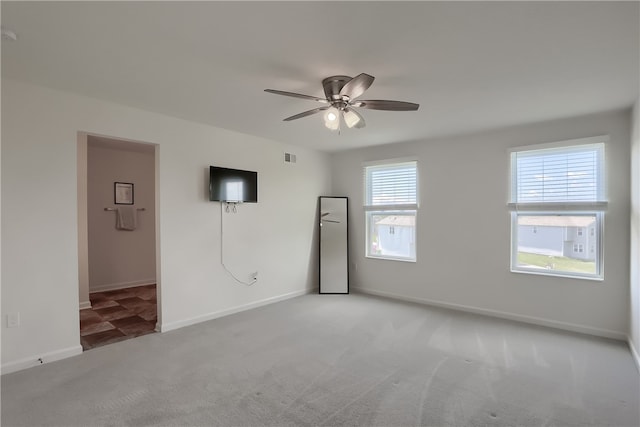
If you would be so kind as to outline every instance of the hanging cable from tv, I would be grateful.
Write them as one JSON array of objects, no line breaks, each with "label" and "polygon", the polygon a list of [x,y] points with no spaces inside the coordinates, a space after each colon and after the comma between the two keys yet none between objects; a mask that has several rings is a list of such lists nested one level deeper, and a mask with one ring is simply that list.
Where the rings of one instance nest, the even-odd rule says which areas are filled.
[{"label": "hanging cable from tv", "polygon": [[251,281],[244,281],[238,278],[226,265],[224,259],[224,217],[225,213],[237,213],[237,206],[238,202],[225,201],[220,204],[221,208],[221,216],[220,223],[221,227],[220,232],[221,254],[221,263],[226,272],[238,283],[243,284],[247,286],[251,286],[257,283],[257,278],[258,272],[254,272],[249,276],[252,277]]}]

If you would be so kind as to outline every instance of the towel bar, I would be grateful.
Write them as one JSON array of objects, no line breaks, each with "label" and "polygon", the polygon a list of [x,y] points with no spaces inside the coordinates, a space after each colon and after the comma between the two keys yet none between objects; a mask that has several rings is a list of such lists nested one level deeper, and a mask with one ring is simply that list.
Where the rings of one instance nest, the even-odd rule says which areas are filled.
[{"label": "towel bar", "polygon": [[[116,208],[111,208],[107,207],[103,209],[105,210],[103,211],[115,211],[118,209]],[[145,208],[136,208],[136,210],[140,211],[144,211],[147,209]]]}]

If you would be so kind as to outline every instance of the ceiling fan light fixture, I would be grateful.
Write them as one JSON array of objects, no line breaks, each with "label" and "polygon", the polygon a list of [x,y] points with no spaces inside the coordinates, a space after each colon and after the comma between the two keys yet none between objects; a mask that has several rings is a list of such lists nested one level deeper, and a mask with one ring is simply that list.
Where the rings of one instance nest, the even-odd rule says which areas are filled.
[{"label": "ceiling fan light fixture", "polygon": [[331,107],[325,112],[324,117],[324,123],[326,127],[332,130],[337,130],[339,127],[339,111],[336,107]]},{"label": "ceiling fan light fixture", "polygon": [[361,120],[360,116],[353,111],[351,110],[346,110],[343,114],[344,121],[348,128],[358,127],[358,125]]}]

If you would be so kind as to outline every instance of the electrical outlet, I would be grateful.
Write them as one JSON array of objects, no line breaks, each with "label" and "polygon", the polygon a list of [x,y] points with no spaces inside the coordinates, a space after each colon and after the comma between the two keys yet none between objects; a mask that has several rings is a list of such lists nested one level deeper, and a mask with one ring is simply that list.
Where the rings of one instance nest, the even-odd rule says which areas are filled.
[{"label": "electrical outlet", "polygon": [[20,325],[20,314],[21,313],[17,312],[15,313],[11,313],[7,315],[7,327],[10,328],[19,327]]}]

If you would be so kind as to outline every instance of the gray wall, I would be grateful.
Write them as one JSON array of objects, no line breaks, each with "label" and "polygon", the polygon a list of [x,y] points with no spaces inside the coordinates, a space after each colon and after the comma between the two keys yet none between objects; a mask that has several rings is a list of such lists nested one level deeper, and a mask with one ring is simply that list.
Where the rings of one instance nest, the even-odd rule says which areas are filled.
[{"label": "gray wall", "polygon": [[[368,292],[443,305],[623,339],[628,331],[629,265],[629,194],[630,112],[621,111],[521,126],[473,135],[389,145],[333,153],[332,158],[334,194],[350,196],[352,282],[354,286]],[[611,135],[606,150],[607,183],[609,208],[605,216],[604,249],[604,281],[570,279],[510,272],[510,214],[507,208],[509,185],[509,148],[592,136]],[[365,258],[362,162],[415,156],[419,163],[419,187],[420,205],[417,221],[417,263],[409,263]]]},{"label": "gray wall", "polygon": [[[2,329],[2,373],[39,365],[38,357],[48,362],[80,353],[78,297],[79,293],[78,171],[78,132],[157,144],[156,186],[159,190],[156,198],[158,242],[159,323],[162,330],[169,330],[304,293],[317,286],[317,196],[330,193],[330,166],[327,154],[86,97],[3,79],[2,94],[2,313],[21,313],[21,326]],[[225,214],[225,263],[241,278],[247,280],[252,272],[259,271],[259,283],[250,287],[236,283],[221,265],[221,204],[207,201],[208,168],[210,164],[257,171],[259,175],[259,203],[242,205],[236,214]],[[297,164],[283,164],[284,151],[296,153]]]}]

